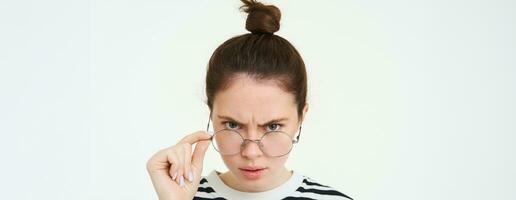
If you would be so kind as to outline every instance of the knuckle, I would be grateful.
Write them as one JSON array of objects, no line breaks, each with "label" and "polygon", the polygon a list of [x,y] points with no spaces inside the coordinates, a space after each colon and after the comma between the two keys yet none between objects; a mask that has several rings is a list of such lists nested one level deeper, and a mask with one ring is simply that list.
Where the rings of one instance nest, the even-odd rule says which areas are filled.
[{"label": "knuckle", "polygon": [[178,167],[176,163],[175,165],[171,165],[173,166],[169,169],[172,171],[177,171],[178,169]]},{"label": "knuckle", "polygon": [[182,161],[180,160],[182,159],[181,152],[176,151],[172,153],[173,157],[178,161]]},{"label": "knuckle", "polygon": [[189,151],[191,147],[191,145],[187,143],[183,143],[182,146],[181,146],[184,151]]},{"label": "knuckle", "polygon": [[152,171],[153,165],[151,160],[148,160],[146,163],[146,167],[147,171]]},{"label": "knuckle", "polygon": [[205,131],[199,130],[194,133],[195,134],[201,134],[205,133]]}]

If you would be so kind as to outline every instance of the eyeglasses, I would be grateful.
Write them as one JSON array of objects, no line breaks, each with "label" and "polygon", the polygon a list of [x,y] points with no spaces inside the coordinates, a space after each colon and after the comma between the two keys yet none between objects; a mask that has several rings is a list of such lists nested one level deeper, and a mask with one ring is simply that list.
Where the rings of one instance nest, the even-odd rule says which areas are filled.
[{"label": "eyeglasses", "polygon": [[[226,128],[215,132],[214,133],[211,138],[212,144],[216,151],[217,151],[222,155],[226,156],[239,154],[246,146],[248,143],[253,142],[257,144],[262,152],[266,155],[270,157],[281,157],[286,155],[290,153],[293,147],[293,145],[299,142],[299,140],[301,129],[301,125],[299,128],[299,132],[295,140],[294,140],[286,133],[282,131],[269,131],[264,133],[260,139],[256,140],[247,139],[242,136],[238,131],[229,129]],[[209,126],[211,118],[209,118],[207,126],[207,133],[209,130]]]}]

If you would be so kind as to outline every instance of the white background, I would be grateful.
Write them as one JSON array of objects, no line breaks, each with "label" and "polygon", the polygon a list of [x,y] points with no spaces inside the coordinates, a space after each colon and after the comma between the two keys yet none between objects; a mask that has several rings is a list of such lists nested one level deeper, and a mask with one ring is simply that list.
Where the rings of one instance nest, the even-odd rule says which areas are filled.
[{"label": "white background", "polygon": [[[290,1],[267,1],[278,6],[283,14],[279,35],[291,41],[304,57],[309,73],[309,111],[300,144],[296,146],[288,162],[289,167],[360,200],[391,199],[516,199],[516,105],[516,1],[403,0],[383,1]],[[98,0],[82,1],[25,1],[1,0],[0,8],[0,199],[157,199],[145,169],[146,160],[158,150],[174,144],[185,135],[205,127],[208,109],[204,104],[204,79],[207,61],[216,47],[230,37],[245,33],[245,14],[238,11],[239,1],[157,1]],[[210,148],[205,163],[205,174],[213,169],[224,170],[224,166],[214,150]]]}]

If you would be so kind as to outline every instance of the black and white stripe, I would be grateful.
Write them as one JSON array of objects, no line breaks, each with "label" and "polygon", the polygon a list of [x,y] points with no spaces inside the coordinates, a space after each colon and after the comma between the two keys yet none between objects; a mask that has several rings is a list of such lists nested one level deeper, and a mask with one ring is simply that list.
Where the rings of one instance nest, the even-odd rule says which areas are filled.
[{"label": "black and white stripe", "polygon": [[218,195],[211,186],[209,186],[208,182],[205,177],[200,180],[199,188],[198,186],[197,192],[194,197],[193,200],[226,200],[226,198],[224,198]]},{"label": "black and white stripe", "polygon": [[[303,180],[298,189],[283,199],[284,200],[353,200],[352,198],[328,186],[317,183],[316,181],[308,177],[303,176]],[[211,199],[220,200],[227,200],[225,198],[216,193],[216,192],[209,184],[206,178],[201,178],[197,193],[195,195],[194,200],[213,200]]]},{"label": "black and white stripe", "polygon": [[308,177],[304,176],[303,182],[293,194],[283,199],[284,200],[320,200],[318,199],[325,200],[353,200],[352,198],[328,186],[317,183],[316,181]]}]

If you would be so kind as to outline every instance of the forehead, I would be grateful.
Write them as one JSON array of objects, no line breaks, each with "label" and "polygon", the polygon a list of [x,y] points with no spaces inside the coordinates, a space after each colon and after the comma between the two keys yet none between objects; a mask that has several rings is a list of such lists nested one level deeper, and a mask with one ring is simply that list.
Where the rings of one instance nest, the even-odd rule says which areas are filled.
[{"label": "forehead", "polygon": [[293,94],[282,89],[276,80],[257,80],[251,77],[244,75],[239,75],[233,79],[225,89],[220,91],[215,95],[213,107],[213,113],[222,114],[238,117],[245,118],[250,115],[261,118],[265,118],[278,117],[287,115],[296,114],[296,102]]}]

